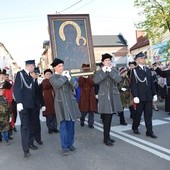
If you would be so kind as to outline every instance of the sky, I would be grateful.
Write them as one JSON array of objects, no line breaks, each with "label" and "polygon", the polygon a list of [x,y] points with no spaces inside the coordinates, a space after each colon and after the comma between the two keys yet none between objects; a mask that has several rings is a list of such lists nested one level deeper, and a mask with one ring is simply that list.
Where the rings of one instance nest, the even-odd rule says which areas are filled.
[{"label": "sky", "polygon": [[8,1],[0,0],[0,42],[3,43],[15,61],[22,67],[24,66],[26,60],[35,59],[37,64],[43,53],[43,43],[45,40],[49,40],[47,14],[90,14],[90,20],[92,35],[116,35],[121,33],[127,41],[129,48],[136,43],[136,37],[134,24],[136,23],[137,19],[137,11],[133,4],[135,0],[47,0],[31,0],[27,1],[23,0],[12,0]]}]

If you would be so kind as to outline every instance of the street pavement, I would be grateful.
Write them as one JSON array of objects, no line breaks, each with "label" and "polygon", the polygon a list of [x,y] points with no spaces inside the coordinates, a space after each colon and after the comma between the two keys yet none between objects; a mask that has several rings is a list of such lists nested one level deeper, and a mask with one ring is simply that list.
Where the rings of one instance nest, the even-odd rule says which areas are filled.
[{"label": "street pavement", "polygon": [[85,123],[85,127],[81,127],[78,120],[76,123],[75,132],[75,146],[77,149],[76,153],[70,151],[68,156],[63,156],[61,150],[59,134],[54,133],[49,135],[47,129],[45,122],[45,118],[41,117],[42,133],[42,139],[44,144],[40,146],[35,142],[38,147],[38,150],[30,150],[32,156],[28,159],[24,158],[21,146],[19,118],[17,120],[17,130],[19,131],[13,133],[13,140],[10,141],[10,145],[6,146],[2,141],[0,144],[0,170],[145,170],[143,169],[152,170],[170,170],[170,116],[164,110],[164,103],[158,103],[159,111],[154,111],[153,118],[153,128],[154,132],[158,137],[156,140],[146,136],[145,133],[146,129],[142,118],[139,130],[142,134],[138,135],[133,134],[131,127],[132,121],[129,116],[129,110],[125,108],[125,115],[128,126],[123,126],[119,125],[119,118],[115,113],[113,116],[111,135],[115,142],[114,146],[110,147],[103,144],[102,122],[99,115],[95,113],[95,129],[90,129]]}]

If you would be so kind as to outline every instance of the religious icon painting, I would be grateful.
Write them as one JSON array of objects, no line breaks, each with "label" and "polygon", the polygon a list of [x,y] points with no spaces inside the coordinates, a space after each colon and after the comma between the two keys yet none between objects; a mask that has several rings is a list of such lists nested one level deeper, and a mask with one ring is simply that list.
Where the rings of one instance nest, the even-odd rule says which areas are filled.
[{"label": "religious icon painting", "polygon": [[[56,57],[62,59],[64,62],[64,68],[70,71],[72,75],[72,76],[76,76],[89,75],[94,73],[95,71],[95,61],[93,47],[91,30],[89,14],[75,14],[71,15],[65,14],[67,15],[48,15],[49,30],[52,53],[53,60]],[[83,64],[84,65],[88,66],[87,67],[86,69],[82,69]]]}]

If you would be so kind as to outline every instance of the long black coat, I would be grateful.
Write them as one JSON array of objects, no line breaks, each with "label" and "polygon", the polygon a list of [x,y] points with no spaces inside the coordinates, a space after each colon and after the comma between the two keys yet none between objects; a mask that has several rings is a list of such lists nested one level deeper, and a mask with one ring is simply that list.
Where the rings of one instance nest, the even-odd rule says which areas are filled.
[{"label": "long black coat", "polygon": [[[35,89],[34,85],[33,78],[27,74],[25,70],[21,70],[23,71],[19,71],[16,76],[16,78],[14,84],[14,96],[17,103],[22,103],[24,108],[35,108]],[[32,87],[31,88],[27,88],[23,81],[22,77],[23,75],[23,77],[25,81],[28,86],[31,86],[32,83]],[[21,76],[20,72],[22,73],[22,76]]]},{"label": "long black coat", "polygon": [[39,85],[37,81],[37,79],[35,79],[35,92],[36,106],[37,109],[41,109],[42,106],[45,106],[43,95],[42,88],[42,84]]},{"label": "long black coat", "polygon": [[[138,66],[132,70],[131,79],[131,87],[132,95],[133,97],[137,97],[141,100],[139,101],[151,101],[153,100],[153,96],[156,95],[156,91],[151,72],[152,71],[148,68],[146,66],[144,70],[142,70],[140,66]],[[143,81],[145,79],[147,80],[143,82],[139,82],[141,81],[139,80]],[[137,76],[135,76],[135,71],[136,73]],[[137,77],[138,75],[138,79]]]},{"label": "long black coat", "polygon": [[158,68],[155,70],[157,74],[164,78],[166,78],[167,86],[167,92],[165,98],[165,110],[166,112],[170,112],[170,70],[165,70],[163,71],[159,68]]}]

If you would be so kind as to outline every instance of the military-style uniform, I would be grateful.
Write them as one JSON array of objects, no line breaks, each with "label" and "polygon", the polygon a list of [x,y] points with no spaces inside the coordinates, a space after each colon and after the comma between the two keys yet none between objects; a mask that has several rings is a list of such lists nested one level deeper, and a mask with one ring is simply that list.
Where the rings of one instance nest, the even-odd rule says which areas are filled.
[{"label": "military-style uniform", "polygon": [[153,78],[151,72],[151,71],[149,68],[145,67],[143,69],[139,66],[138,66],[132,70],[131,79],[131,87],[133,98],[138,97],[140,101],[137,105],[136,103],[136,113],[134,116],[132,128],[133,132],[138,131],[138,128],[140,124],[140,121],[142,113],[144,112],[144,116],[145,124],[147,131],[146,130],[146,135],[149,136],[153,134],[152,125],[152,104],[153,96],[156,95],[156,90],[154,85]]},{"label": "military-style uniform", "polygon": [[19,113],[21,121],[21,134],[22,146],[24,153],[28,153],[29,152],[29,148],[32,143],[34,140],[34,129],[35,111],[34,113],[35,105],[35,90],[34,83],[33,79],[26,70],[22,70],[17,73],[14,85],[14,94],[17,104],[22,102],[23,108]]}]

